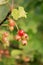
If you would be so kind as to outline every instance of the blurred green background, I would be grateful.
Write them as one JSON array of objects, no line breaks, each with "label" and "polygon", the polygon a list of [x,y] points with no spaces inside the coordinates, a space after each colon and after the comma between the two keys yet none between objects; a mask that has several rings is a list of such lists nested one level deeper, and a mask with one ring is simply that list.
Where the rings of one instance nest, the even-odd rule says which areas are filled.
[{"label": "blurred green background", "polygon": [[[14,50],[14,53],[11,53],[13,57],[15,57],[15,55],[23,54],[24,56],[29,56],[31,58],[31,62],[29,64],[26,64],[26,65],[29,65],[30,64],[30,65],[38,65],[39,64],[39,65],[43,65],[43,64],[40,64],[40,62],[43,63],[43,0],[14,0],[14,6],[15,6],[15,8],[19,6],[23,6],[25,9],[26,12],[27,12],[27,18],[26,19],[25,18],[22,18],[16,21],[17,22],[17,24],[19,26],[19,28],[23,29],[29,35],[30,38],[30,40],[28,41],[28,45],[27,46],[19,46],[23,48],[23,51],[20,51],[18,49],[17,50]],[[9,11],[9,8],[7,3],[3,5],[0,5],[0,23],[6,16]],[[0,62],[0,65],[16,65],[16,64],[14,64],[15,63],[13,58],[7,59],[4,58],[4,61],[3,62]],[[34,57],[38,59],[39,63],[36,62],[32,62],[34,59]],[[11,35],[9,37],[11,37],[11,39],[10,40],[12,40],[12,36],[13,36],[13,34],[15,34],[14,30],[12,33],[10,33]],[[2,27],[2,30],[0,32],[2,32],[2,31],[6,31],[6,29]],[[9,0],[9,4],[11,5],[12,4],[12,0]],[[19,43],[14,41],[13,43]],[[5,64],[2,63],[4,62]],[[7,64],[6,62],[8,62]],[[21,65],[23,65],[22,63]],[[1,34],[0,35],[1,36]],[[17,53],[15,54],[15,53]],[[17,65],[19,65],[17,64]],[[1,0],[0,0],[1,1]],[[9,31],[8,31],[9,32]],[[12,50],[13,51],[13,50]],[[25,64],[24,64],[25,65]]]}]

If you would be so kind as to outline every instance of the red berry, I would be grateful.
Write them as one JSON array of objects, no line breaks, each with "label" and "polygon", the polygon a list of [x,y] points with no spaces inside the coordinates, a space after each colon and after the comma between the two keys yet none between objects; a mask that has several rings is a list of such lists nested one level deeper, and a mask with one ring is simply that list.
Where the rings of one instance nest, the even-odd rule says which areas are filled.
[{"label": "red berry", "polygon": [[28,38],[28,35],[25,33],[24,32],[24,37],[27,38]]},{"label": "red berry", "polygon": [[9,23],[10,26],[14,26],[14,23],[12,22]]},{"label": "red berry", "polygon": [[26,57],[24,58],[24,62],[29,62],[30,60],[30,58]]},{"label": "red berry", "polygon": [[13,19],[9,18],[8,20],[9,22],[9,26],[14,26],[15,24]]},{"label": "red berry", "polygon": [[21,37],[18,35],[17,36],[16,34],[15,39],[19,41],[21,40]]},{"label": "red berry", "polygon": [[2,37],[2,41],[6,43],[8,41],[6,37]]},{"label": "red berry", "polygon": [[0,54],[3,54],[5,52],[2,50],[0,50]]},{"label": "red berry", "polygon": [[27,41],[26,40],[22,40],[22,45],[27,45]]},{"label": "red berry", "polygon": [[24,31],[23,30],[19,30],[18,33],[19,36],[23,36],[24,35]]},{"label": "red berry", "polygon": [[9,26],[10,31],[13,31],[14,29],[14,27],[13,26]]},{"label": "red berry", "polygon": [[8,35],[8,32],[4,32],[3,35],[5,37],[9,36]]},{"label": "red berry", "polygon": [[4,54],[7,55],[9,55],[9,51],[7,50],[5,50]]}]

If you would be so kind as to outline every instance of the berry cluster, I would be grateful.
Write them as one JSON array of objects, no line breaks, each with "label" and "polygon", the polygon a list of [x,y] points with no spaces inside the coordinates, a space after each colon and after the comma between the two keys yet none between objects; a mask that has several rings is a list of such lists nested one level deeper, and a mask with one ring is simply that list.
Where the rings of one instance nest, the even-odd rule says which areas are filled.
[{"label": "berry cluster", "polygon": [[4,57],[4,56],[8,58],[10,57],[10,54],[8,50],[4,50],[0,49],[0,58]]},{"label": "berry cluster", "polygon": [[27,42],[28,36],[23,30],[19,30],[17,33],[17,35],[15,37],[16,40],[21,41],[22,41],[22,45],[27,45]]},{"label": "berry cluster", "polygon": [[28,63],[30,61],[30,57],[21,55],[17,55],[19,56],[16,56],[16,60],[21,60],[26,63]]},{"label": "berry cluster", "polygon": [[13,19],[9,18],[8,19],[8,23],[10,31],[13,31],[14,29],[15,23]]},{"label": "berry cluster", "polygon": [[[27,45],[27,43],[28,35],[23,31],[25,30],[19,30],[18,26],[17,25],[14,20],[8,17],[7,19],[8,21],[8,27],[10,30],[11,32],[12,30],[13,32],[15,25],[18,31],[17,30],[17,35],[13,38],[15,39],[22,42],[22,45]],[[8,47],[10,44],[8,38],[9,35],[8,32],[4,32],[2,35],[2,43],[5,43],[3,45],[5,46],[3,47]]]},{"label": "berry cluster", "polygon": [[[22,43],[22,45],[27,45],[27,42],[28,36],[23,30],[19,30],[17,33],[17,35],[13,38],[17,40],[17,41],[21,41]],[[8,32],[4,32],[2,35],[2,42],[7,46],[9,46],[9,41],[7,37],[9,36]]]},{"label": "berry cluster", "polygon": [[9,32],[4,32],[2,35],[2,41],[5,45],[7,43],[6,47],[7,46],[9,46],[9,42],[8,38],[7,38],[9,34],[7,33]]}]

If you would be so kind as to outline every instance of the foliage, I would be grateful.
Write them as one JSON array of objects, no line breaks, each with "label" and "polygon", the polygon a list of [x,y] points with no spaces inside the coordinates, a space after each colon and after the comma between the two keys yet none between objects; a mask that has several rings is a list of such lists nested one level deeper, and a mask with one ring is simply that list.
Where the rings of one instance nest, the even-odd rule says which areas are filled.
[{"label": "foliage", "polygon": [[[40,63],[43,65],[42,62],[43,64],[43,0],[21,0],[17,1],[19,0],[14,0],[14,4],[15,8],[12,12],[12,14],[10,15],[13,15],[9,17],[12,17],[15,21],[16,19],[17,26],[18,24],[19,29],[22,29],[28,34],[29,38],[27,46],[22,46],[21,43],[23,42],[20,42],[13,40],[13,36],[17,34],[17,30],[15,26],[14,31],[10,32],[12,31],[9,31],[7,27],[1,26],[0,27],[0,39],[1,41],[1,36],[3,32],[7,31],[9,34],[8,38],[12,43],[14,47],[16,43],[19,44],[20,49],[14,49],[10,47],[9,48],[9,49],[11,53],[11,58],[9,58],[8,63],[8,64],[6,64],[7,59],[8,58],[4,58],[3,62],[2,60],[2,65],[6,65],[10,64],[8,65],[14,65],[13,63],[15,63],[15,64],[16,65],[18,65],[16,60],[16,64],[15,61],[16,54],[17,55],[23,54],[22,55],[24,56],[22,57],[28,56],[29,57],[31,62],[29,64],[33,65],[32,64],[34,65],[37,64],[35,65],[39,64],[40,65]],[[9,11],[9,8],[7,3],[6,2],[3,6],[3,2],[1,6],[0,4],[0,22],[4,19]],[[9,0],[8,3],[11,4],[12,2],[12,0]],[[8,21],[5,21],[4,25],[5,24],[7,23],[8,25]],[[34,63],[34,58],[37,59],[36,63],[35,61]],[[25,11],[24,9],[25,7]],[[26,16],[27,14],[27,18]],[[1,61],[0,63],[1,65]],[[3,64],[4,62],[5,64]],[[0,1],[1,3],[1,0]],[[19,7],[20,6],[22,7]],[[20,13],[22,14],[19,14]],[[24,50],[21,50],[22,49]],[[37,62],[38,61],[38,64]]]}]

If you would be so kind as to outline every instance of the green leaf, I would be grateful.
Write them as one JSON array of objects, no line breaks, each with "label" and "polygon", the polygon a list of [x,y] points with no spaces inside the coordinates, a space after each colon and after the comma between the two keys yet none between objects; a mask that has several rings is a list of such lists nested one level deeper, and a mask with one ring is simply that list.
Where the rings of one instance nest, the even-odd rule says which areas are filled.
[{"label": "green leaf", "polygon": [[12,50],[11,52],[11,56],[14,57],[15,57],[20,54],[23,53],[19,50]]},{"label": "green leaf", "polygon": [[19,6],[19,18],[22,17],[26,17],[24,18],[28,17],[25,15],[27,14],[24,9],[24,8]]},{"label": "green leaf", "polygon": [[17,9],[13,9],[12,13],[11,14],[15,20],[18,20],[19,16],[19,11]]},{"label": "green leaf", "polygon": [[26,14],[27,14],[24,9],[23,7],[18,7],[18,9],[13,9],[11,14],[15,20],[17,20],[22,17],[26,18],[27,17]]},{"label": "green leaf", "polygon": [[2,19],[5,19],[9,11],[9,8],[7,4],[0,6],[0,22],[4,20]]}]

